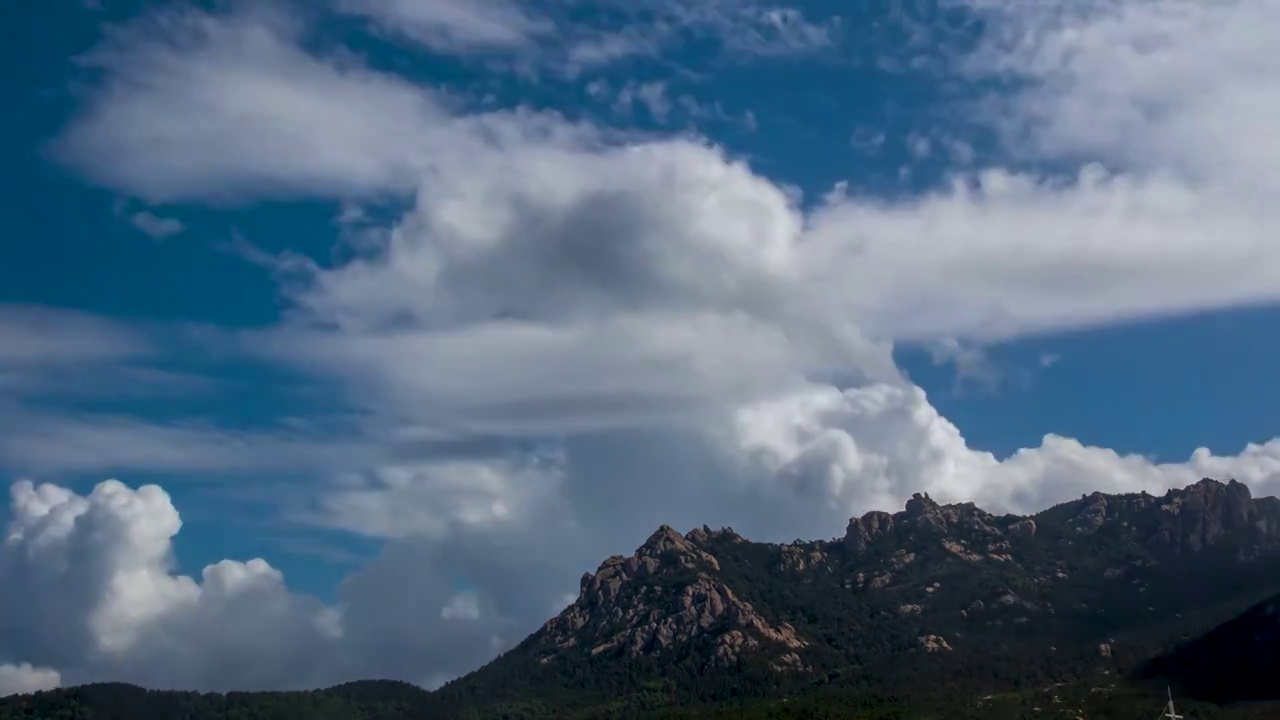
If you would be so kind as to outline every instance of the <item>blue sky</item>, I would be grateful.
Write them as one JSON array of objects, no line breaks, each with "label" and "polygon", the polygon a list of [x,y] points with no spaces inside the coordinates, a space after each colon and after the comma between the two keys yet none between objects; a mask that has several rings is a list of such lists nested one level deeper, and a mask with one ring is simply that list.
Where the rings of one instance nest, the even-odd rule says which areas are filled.
[{"label": "blue sky", "polygon": [[[701,2],[348,0],[306,4],[99,1],[8,10],[0,139],[11,179],[0,290],[0,473],[14,490],[3,507],[14,528],[0,558],[0,585],[27,597],[0,653],[0,690],[104,678],[203,688],[295,687],[379,674],[432,684],[476,666],[559,610],[582,572],[612,553],[630,551],[658,523],[728,525],[765,540],[839,535],[849,515],[896,506],[916,490],[997,510],[1032,511],[1090,490],[1160,490],[1208,475],[1240,477],[1262,494],[1280,486],[1276,368],[1280,249],[1274,242],[1280,147],[1266,124],[1280,106],[1280,63],[1263,57],[1269,3],[1090,3],[872,2],[853,15],[840,3]],[[164,655],[154,638],[222,626],[233,664]],[[345,662],[299,661],[337,643]],[[56,614],[34,588],[61,593]]]}]

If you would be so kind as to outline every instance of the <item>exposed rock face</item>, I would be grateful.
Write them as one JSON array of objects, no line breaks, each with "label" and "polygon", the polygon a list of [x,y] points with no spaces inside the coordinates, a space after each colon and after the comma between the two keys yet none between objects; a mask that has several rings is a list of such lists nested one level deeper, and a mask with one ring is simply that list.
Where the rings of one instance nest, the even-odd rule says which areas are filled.
[{"label": "exposed rock face", "polygon": [[862,552],[874,539],[893,531],[893,516],[886,512],[880,511],[871,511],[859,518],[851,519],[847,528],[844,543],[847,548],[855,552]]},{"label": "exposed rock face", "polygon": [[[1195,554],[1229,539],[1239,559],[1255,558],[1269,546],[1280,547],[1280,500],[1273,498],[1252,499],[1247,486],[1233,480],[1225,483],[1207,479],[1183,489],[1172,490],[1160,498],[1149,494],[1107,495],[1096,492],[1048,512],[1066,512],[1066,527],[1083,536],[1093,535],[1106,527],[1117,527],[1154,552]],[[846,550],[858,556],[874,545],[887,545],[912,556],[931,538],[954,557],[970,562],[984,561],[1017,562],[1016,543],[1035,539],[1041,530],[1036,518],[996,517],[969,503],[940,505],[925,494],[917,493],[908,500],[903,511],[893,514],[875,511],[850,520],[842,543]],[[893,562],[886,570],[901,570],[901,562]]]},{"label": "exposed rock face", "polygon": [[792,572],[804,572],[810,570],[817,570],[824,567],[827,561],[827,555],[820,543],[812,543],[790,544],[781,546],[782,556],[778,566],[780,570]]},{"label": "exposed rock face", "polygon": [[788,623],[772,625],[715,576],[721,569],[716,557],[699,546],[733,531],[695,530],[685,537],[664,524],[630,557],[614,556],[603,562],[596,573],[582,576],[579,599],[542,627],[539,640],[541,662],[549,662],[558,653],[580,647],[593,655],[615,653],[628,657],[655,656],[696,641],[705,641],[707,662],[729,666],[747,651],[772,652],[770,664],[778,670],[804,668],[800,656],[794,652],[807,646]]},{"label": "exposed rock face", "polygon": [[934,653],[944,651],[950,651],[953,649],[943,637],[936,635],[926,635],[918,638],[917,642],[919,647],[924,651],[928,653]]},{"label": "exposed rock face", "polygon": [[893,514],[874,510],[850,521],[843,541],[845,548],[855,553],[861,553],[880,538],[892,537],[901,542],[920,536],[947,537],[954,534],[997,537],[1004,534],[995,523],[995,518],[971,503],[940,505],[926,494],[916,493],[907,502],[904,511]]},{"label": "exposed rock face", "polygon": [[1006,531],[1010,536],[1019,537],[1031,537],[1035,535],[1037,531],[1037,526],[1033,519],[1024,519],[1011,524]]},{"label": "exposed rock face", "polygon": [[1073,521],[1077,531],[1084,533],[1091,533],[1097,531],[1107,519],[1107,512],[1108,504],[1106,496],[1100,493],[1096,492],[1081,499],[1082,507]]},{"label": "exposed rock face", "polygon": [[944,549],[962,559],[970,562],[982,560],[982,556],[970,551],[960,543],[949,539],[941,541]]},{"label": "exposed rock face", "polygon": [[1230,533],[1247,530],[1256,543],[1276,539],[1277,534],[1273,528],[1279,518],[1264,512],[1269,508],[1256,505],[1247,486],[1233,480],[1225,484],[1206,479],[1180,491],[1171,491],[1161,502],[1156,540],[1174,551],[1197,553],[1214,544]]},{"label": "exposed rock face", "polygon": [[1109,496],[1098,493],[1087,495],[1074,503],[1074,515],[1069,524],[1080,534],[1093,534],[1105,526],[1117,525],[1134,534],[1134,539],[1154,551],[1176,554],[1196,554],[1229,540],[1241,559],[1257,556],[1265,546],[1280,544],[1280,501],[1274,498],[1253,499],[1247,486],[1234,480],[1225,483],[1210,479],[1204,479],[1186,488],[1171,490],[1161,498],[1145,493]]}]

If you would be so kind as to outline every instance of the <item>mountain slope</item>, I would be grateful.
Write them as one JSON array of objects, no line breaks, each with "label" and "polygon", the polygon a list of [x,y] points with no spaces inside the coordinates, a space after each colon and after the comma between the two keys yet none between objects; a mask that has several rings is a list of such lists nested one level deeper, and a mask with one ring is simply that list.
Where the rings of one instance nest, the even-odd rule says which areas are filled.
[{"label": "mountain slope", "polygon": [[1280,701],[1280,594],[1263,602],[1203,635],[1153,659],[1144,669],[1149,676],[1170,678],[1186,695],[1213,702],[1248,701]]},{"label": "mountain slope", "polygon": [[672,703],[723,703],[832,689],[917,698],[920,685],[961,684],[977,692],[1059,680],[1102,669],[1127,669],[1183,638],[1202,632],[1277,588],[1280,576],[1280,505],[1270,498],[1253,500],[1244,484],[1207,480],[1163,496],[1091,494],[1030,517],[995,516],[969,504],[942,506],[918,494],[898,513],[873,512],[852,520],[843,539],[777,545],[750,542],[730,530],[697,529],[683,536],[662,527],[631,558],[612,557],[583,579],[578,600],[510,653],[437,694],[445,707],[528,712],[607,712],[624,706],[635,712]]}]

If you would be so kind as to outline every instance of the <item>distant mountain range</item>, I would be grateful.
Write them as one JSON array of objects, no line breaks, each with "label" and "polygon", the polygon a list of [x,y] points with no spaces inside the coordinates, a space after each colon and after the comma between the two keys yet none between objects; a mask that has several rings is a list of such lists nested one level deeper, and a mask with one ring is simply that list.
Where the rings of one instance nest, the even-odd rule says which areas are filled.
[{"label": "distant mountain range", "polygon": [[0,700],[0,718],[451,718],[1062,718],[1145,717],[1157,715],[1167,684],[1183,699],[1187,718],[1280,718],[1280,539],[1280,499],[1252,498],[1245,484],[1207,480],[1164,494],[1087,495],[1028,517],[990,514],[971,504],[942,505],[916,494],[899,513],[872,512],[851,520],[843,538],[780,545],[752,542],[730,529],[658,530],[630,557],[611,557],[581,579],[579,598],[520,645],[476,671],[432,693],[401,683],[370,680],[315,692],[214,695],[147,691],[123,685],[97,685]]}]

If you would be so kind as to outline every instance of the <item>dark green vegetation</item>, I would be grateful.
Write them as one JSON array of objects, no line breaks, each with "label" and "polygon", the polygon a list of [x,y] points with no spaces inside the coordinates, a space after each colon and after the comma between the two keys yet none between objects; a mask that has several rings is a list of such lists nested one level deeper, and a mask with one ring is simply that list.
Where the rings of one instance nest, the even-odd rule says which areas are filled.
[{"label": "dark green vegetation", "polygon": [[281,718],[1146,718],[1158,715],[1168,683],[1187,718],[1280,718],[1280,501],[1251,498],[1243,484],[1206,481],[1163,496],[1093,494],[1028,518],[990,515],[969,504],[940,506],[919,495],[899,514],[873,513],[851,521],[844,539],[776,545],[750,542],[730,530],[699,529],[683,536],[664,526],[630,558],[613,557],[583,578],[580,599],[511,652],[433,694],[402,683],[364,682],[315,692],[211,695],[146,691],[123,685],[96,685],[0,701],[0,720],[15,718]]},{"label": "dark green vegetation", "polygon": [[1193,696],[1221,703],[1246,700],[1260,701],[1280,699],[1280,597],[1273,597],[1236,618],[1152,661],[1143,670],[1148,676],[1170,678]]}]

